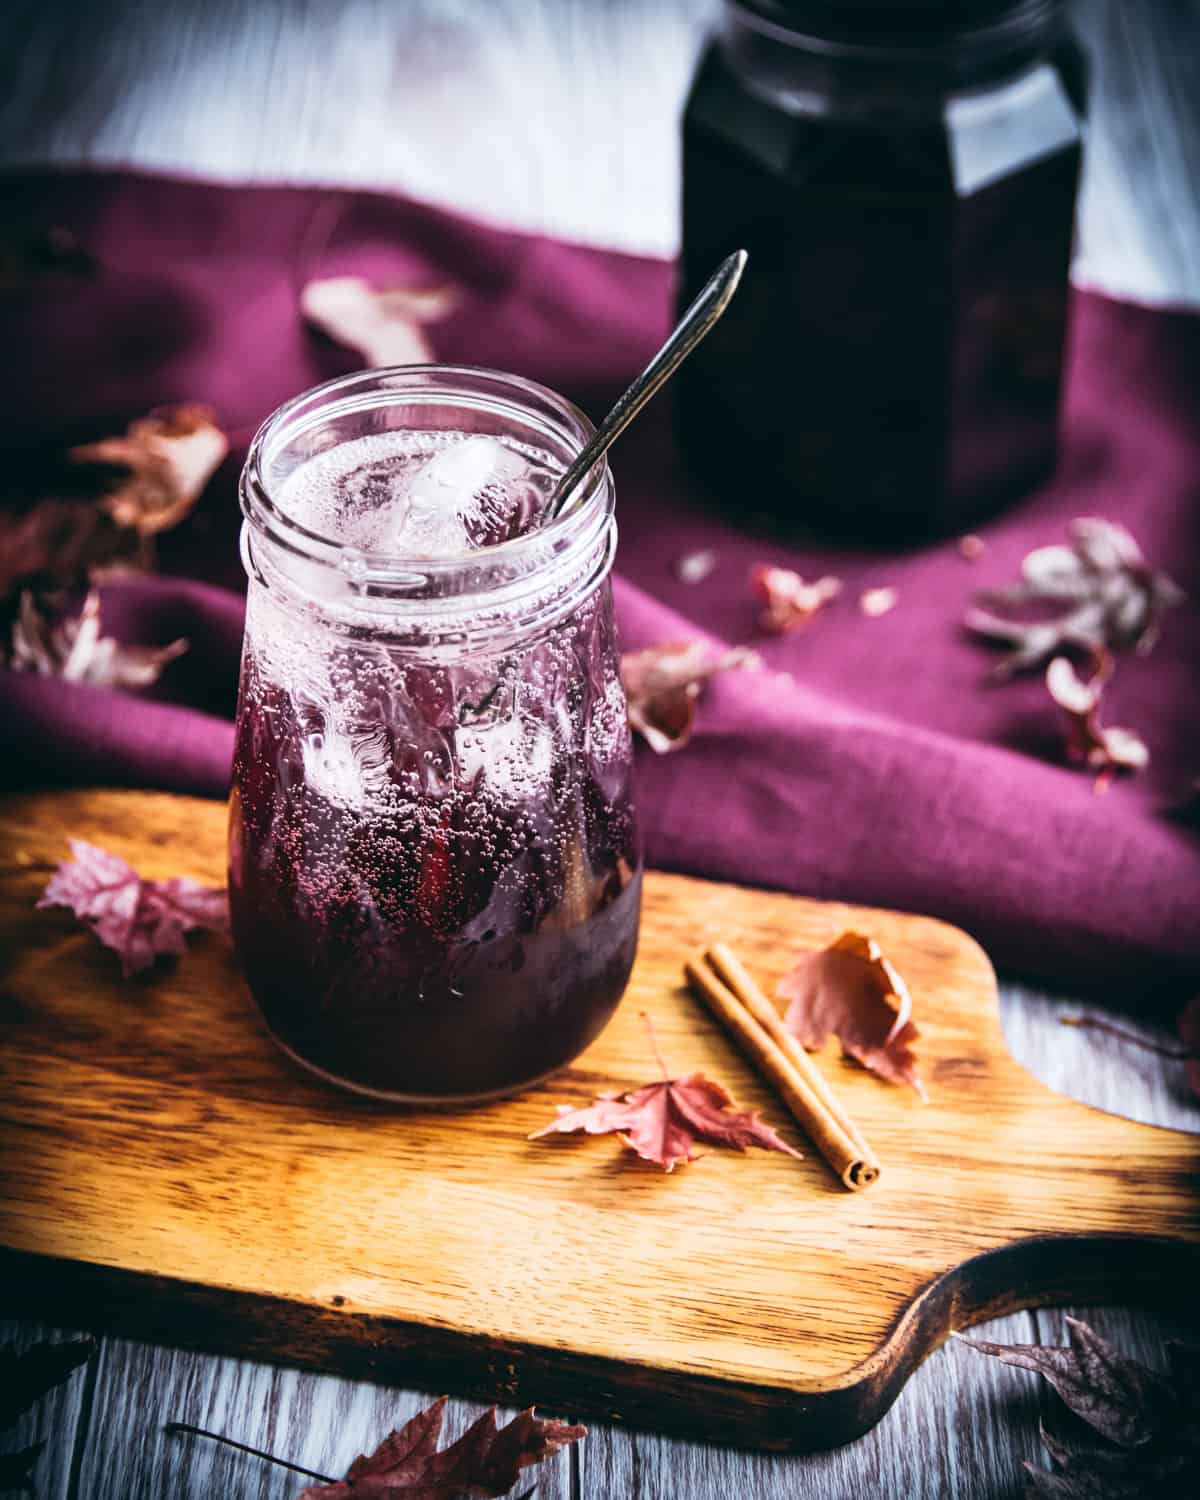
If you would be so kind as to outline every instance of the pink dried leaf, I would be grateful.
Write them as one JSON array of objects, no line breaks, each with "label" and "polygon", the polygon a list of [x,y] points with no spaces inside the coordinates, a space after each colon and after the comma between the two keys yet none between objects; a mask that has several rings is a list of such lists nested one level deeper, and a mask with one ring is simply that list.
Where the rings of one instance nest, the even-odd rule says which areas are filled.
[{"label": "pink dried leaf", "polygon": [[583,1426],[538,1418],[531,1407],[498,1429],[494,1407],[482,1414],[455,1443],[438,1450],[446,1401],[444,1395],[388,1436],[373,1454],[357,1457],[343,1481],[306,1487],[297,1500],[457,1500],[460,1496],[500,1497],[515,1485],[522,1470],[537,1465],[587,1434]]},{"label": "pink dried leaf", "polygon": [[[1183,602],[1184,593],[1167,575],[1150,567],[1133,536],[1119,524],[1099,518],[1079,518],[1068,526],[1068,544],[1041,547],[1029,553],[1022,564],[1022,578],[1013,585],[979,595],[980,606],[969,610],[964,620],[968,630],[1012,648],[990,673],[996,681],[1041,665],[1061,652],[1092,653],[1101,650],[1135,649],[1143,653],[1152,648],[1166,610]],[[1020,619],[1020,611],[1033,608],[1043,613],[1032,619]],[[1046,608],[1054,611],[1052,618],[1044,618]]]},{"label": "pink dried leaf", "polygon": [[713,573],[718,565],[718,555],[713,549],[700,549],[683,555],[676,561],[675,572],[680,581],[692,585],[700,584]]},{"label": "pink dried leaf", "polygon": [[664,643],[624,655],[621,660],[621,677],[628,704],[630,725],[656,753],[663,754],[682,748],[690,738],[703,685],[713,676],[735,669],[757,669],[760,664],[757,654],[739,647],[714,655],[702,641]]},{"label": "pink dried leaf", "polygon": [[575,1109],[562,1106],[557,1120],[529,1137],[534,1140],[555,1133],[618,1134],[624,1144],[642,1158],[671,1172],[676,1165],[697,1159],[699,1154],[693,1148],[698,1141],[743,1150],[751,1146],[799,1155],[753,1112],[736,1111],[731,1097],[722,1086],[698,1073],[683,1078],[662,1080],[621,1095],[600,1095],[592,1105]]},{"label": "pink dried leaf", "polygon": [[73,462],[111,466],[126,472],[99,504],[119,526],[132,529],[145,540],[176,525],[189,513],[228,451],[228,442],[209,407],[194,402],[160,410],[131,423],[124,435],[72,448],[69,455]]},{"label": "pink dried leaf", "polygon": [[873,1072],[889,1081],[910,1086],[925,1100],[926,1093],[918,1074],[912,1044],[920,1033],[912,1020],[912,997],[903,979],[882,953],[875,940],[851,930],[823,950],[804,954],[779,982],[775,993],[789,1004],[784,1021],[803,1046],[812,1051],[823,1047],[831,1034],[836,1034],[845,1053]]},{"label": "pink dried leaf", "polygon": [[876,618],[886,614],[895,607],[899,599],[898,590],[893,587],[878,587],[864,591],[859,597],[859,608],[866,617]]},{"label": "pink dried leaf", "polygon": [[17,671],[60,677],[65,680],[115,688],[140,688],[156,682],[165,666],[188,650],[188,641],[180,639],[159,648],[127,646],[101,634],[99,595],[90,590],[78,616],[53,621],[43,612],[39,602],[29,590],[22,593],[12,631],[8,664]]},{"label": "pink dried leaf", "polygon": [[74,860],[61,862],[37,904],[39,909],[56,906],[68,907],[100,941],[119,955],[125,978],[150,967],[160,955],[181,955],[185,950],[184,934],[200,928],[226,933],[229,925],[226,891],[180,877],[164,881],[143,880],[124,859],[85,841],[73,838],[70,842]]},{"label": "pink dried leaf", "polygon": [[1149,762],[1149,752],[1143,741],[1131,730],[1115,727],[1103,728],[1099,718],[1102,695],[1113,670],[1112,658],[1103,652],[1097,654],[1095,670],[1089,680],[1080,679],[1068,658],[1058,657],[1051,661],[1046,674],[1047,689],[1062,712],[1065,722],[1067,755],[1074,762],[1097,772],[1097,789],[1106,785],[1115,773],[1141,771]]},{"label": "pink dried leaf", "polygon": [[133,533],[117,527],[111,517],[91,501],[43,499],[22,514],[0,510],[0,603],[27,587],[42,592],[75,589],[103,567],[109,567],[137,552],[141,542]]},{"label": "pink dried leaf", "polygon": [[753,591],[764,607],[760,617],[762,628],[770,633],[781,634],[805,628],[825,605],[840,593],[842,586],[841,580],[832,576],[824,576],[811,583],[807,582],[796,571],[767,564],[759,564],[752,569],[751,584]]},{"label": "pink dried leaf", "polygon": [[451,287],[420,289],[401,288],[375,289],[363,277],[345,276],[309,282],[300,293],[302,315],[330,338],[358,352],[368,366],[377,367],[431,362],[434,356],[423,328],[448,316],[457,304],[457,295]]}]

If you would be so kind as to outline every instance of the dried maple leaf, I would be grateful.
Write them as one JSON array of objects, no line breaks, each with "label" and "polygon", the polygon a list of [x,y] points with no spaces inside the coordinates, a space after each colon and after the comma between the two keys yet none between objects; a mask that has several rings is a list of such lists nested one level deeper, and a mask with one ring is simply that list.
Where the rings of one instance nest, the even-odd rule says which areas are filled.
[{"label": "dried maple leaf", "polygon": [[46,1445],[44,1439],[16,1453],[0,1455],[0,1492],[14,1491],[33,1495],[35,1491],[32,1476],[33,1467]]},{"label": "dried maple leaf", "polygon": [[623,1144],[642,1158],[671,1172],[677,1164],[699,1159],[693,1148],[697,1141],[743,1150],[753,1146],[800,1156],[753,1112],[736,1110],[726,1089],[699,1073],[676,1079],[670,1078],[651,1031],[651,1039],[664,1080],[622,1094],[602,1093],[593,1104],[582,1108],[560,1107],[557,1120],[528,1137],[537,1140],[551,1134],[581,1131],[591,1134],[618,1133]]},{"label": "dried maple leaf", "polygon": [[894,587],[879,587],[864,591],[859,597],[859,606],[862,613],[870,618],[879,617],[891,611],[898,604],[899,594]]},{"label": "dried maple leaf", "polygon": [[1149,1441],[1154,1433],[1153,1408],[1172,1394],[1165,1379],[1122,1355],[1084,1322],[1067,1316],[1068,1347],[1012,1345],[964,1338],[973,1348],[1011,1366],[1038,1372],[1051,1384],[1069,1408],[1109,1441],[1126,1446],[1139,1446]]},{"label": "dried maple leaf", "polygon": [[[1026,556],[1019,583],[978,596],[988,608],[969,609],[964,621],[969,631],[1013,647],[990,674],[996,681],[1041,665],[1060,652],[1132,649],[1145,653],[1154,645],[1165,610],[1182,602],[1185,594],[1168,576],[1151,568],[1131,534],[1122,526],[1100,518],[1079,518],[1068,526],[1069,544],[1040,547]],[[1019,620],[996,612],[1032,607],[1057,609],[1052,619]]]},{"label": "dried maple leaf", "polygon": [[1132,730],[1115,727],[1103,728],[1099,721],[1099,709],[1104,688],[1113,671],[1113,661],[1107,652],[1097,652],[1094,674],[1085,682],[1080,679],[1067,657],[1057,657],[1051,661],[1046,674],[1047,689],[1063,713],[1066,723],[1066,748],[1069,759],[1097,772],[1097,790],[1103,789],[1114,774],[1121,771],[1139,771],[1149,763],[1149,750]]},{"label": "dried maple leaf", "polygon": [[48,1392],[64,1382],[73,1371],[88,1361],[95,1354],[96,1346],[90,1339],[58,1342],[41,1341],[20,1352],[11,1345],[0,1346],[0,1428],[9,1426]]},{"label": "dried maple leaf", "polygon": [[0,512],[0,600],[6,600],[22,588],[49,589],[72,589],[84,583],[93,569],[110,564],[134,551],[135,541],[91,501],[44,499],[21,514]]},{"label": "dried maple leaf", "polygon": [[1053,1496],[1060,1500],[1157,1500],[1161,1497],[1194,1494],[1200,1482],[1200,1457],[1186,1446],[1156,1446],[1132,1451],[1095,1446],[1075,1447],[1061,1440],[1039,1423],[1040,1441],[1057,1467],[1052,1472],[1026,1460],[1022,1463],[1030,1477],[1023,1494],[1031,1500]]},{"label": "dried maple leaf", "polygon": [[622,656],[621,676],[627,700],[630,724],[659,755],[682,748],[690,738],[699,698],[705,681],[719,673],[736,669],[757,669],[760,664],[757,654],[738,647],[713,656],[702,641],[664,643]]},{"label": "dried maple leaf", "polygon": [[228,932],[228,905],[225,891],[184,878],[159,881],[142,879],[122,858],[82,840],[71,839],[74,860],[61,863],[37,904],[38,908],[66,906],[107,946],[120,956],[125,978],[149,967],[160,955],[179,955],[185,951],[184,933],[200,928]]},{"label": "dried maple leaf", "polygon": [[61,677],[65,680],[119,688],[143,687],[156,681],[165,665],[188,650],[187,640],[179,639],[161,648],[122,646],[114,638],[101,636],[99,595],[90,590],[77,617],[53,621],[45,615],[31,591],[22,594],[12,632],[8,663],[14,670]]},{"label": "dried maple leaf", "polygon": [[759,563],[751,572],[751,587],[764,607],[759,619],[763,628],[772,633],[781,634],[806,627],[817,613],[842,590],[841,580],[831,576],[824,576],[809,584],[794,570]]},{"label": "dried maple leaf", "polygon": [[925,1091],[917,1073],[912,1044],[919,1033],[911,1019],[912,999],[907,986],[873,939],[850,930],[825,949],[804,954],[776,986],[777,996],[789,1002],[784,1022],[807,1050],[822,1048],[832,1033],[837,1035],[845,1052],[865,1067],[891,1082],[907,1084],[926,1099]]},{"label": "dried maple leaf", "polygon": [[1069,1444],[1042,1429],[1042,1439],[1058,1470],[1054,1473],[1026,1463],[1032,1479],[1027,1494],[1067,1496],[1080,1500],[1121,1500],[1126,1497],[1187,1493],[1187,1480],[1200,1481],[1200,1351],[1168,1345],[1169,1373],[1162,1375],[1121,1354],[1084,1322],[1067,1317],[1068,1347],[1021,1346],[963,1339],[970,1347],[1012,1366],[1037,1372],[1052,1385],[1067,1407],[1105,1440],[1106,1446]]},{"label": "dried maple leaf", "polygon": [[[21,508],[0,510],[0,604],[20,590],[76,589],[105,570],[143,569],[152,563],[150,537],[180,521],[191,508],[227,447],[226,438],[212,423],[208,408],[186,405],[133,422],[126,435],[71,449],[66,459],[49,459],[37,475],[38,491],[33,491],[34,476],[24,475],[15,490],[27,503]],[[111,468],[123,469],[125,477],[112,486]]]},{"label": "dried maple leaf", "polygon": [[187,403],[153,413],[130,424],[125,434],[70,449],[70,457],[74,463],[108,465],[126,472],[98,504],[121,527],[132,529],[144,540],[176,525],[189,513],[228,450],[227,438],[215,423],[213,410],[200,404]]},{"label": "dried maple leaf", "polygon": [[443,1396],[387,1437],[373,1455],[357,1457],[343,1481],[306,1487],[297,1500],[416,1500],[453,1500],[460,1496],[499,1497],[515,1486],[521,1471],[543,1461],[587,1434],[583,1426],[536,1418],[532,1408],[520,1413],[502,1428],[497,1429],[494,1406],[477,1419],[456,1442],[439,1451],[438,1446],[447,1398]]},{"label": "dried maple leaf", "polygon": [[676,561],[675,572],[680,581],[694,585],[703,581],[712,574],[718,565],[718,555],[713,549],[701,549],[683,555]]},{"label": "dried maple leaf", "polygon": [[387,366],[429,362],[434,358],[422,326],[445,319],[458,302],[453,288],[443,287],[420,290],[397,288],[376,290],[362,277],[346,276],[308,282],[301,292],[300,303],[304,317],[332,339],[359,352],[368,366]]}]

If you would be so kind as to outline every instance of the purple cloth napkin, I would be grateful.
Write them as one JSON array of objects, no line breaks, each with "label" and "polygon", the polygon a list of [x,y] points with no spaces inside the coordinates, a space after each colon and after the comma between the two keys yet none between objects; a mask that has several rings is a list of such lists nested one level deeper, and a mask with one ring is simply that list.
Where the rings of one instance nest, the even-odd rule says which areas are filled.
[{"label": "purple cloth napkin", "polygon": [[[1078,985],[1103,982],[1136,999],[1158,985],[1190,983],[1200,970],[1200,835],[1168,810],[1200,771],[1200,612],[1194,602],[1172,612],[1154,654],[1122,663],[1105,704],[1107,720],[1138,729],[1152,751],[1150,771],[1096,796],[1090,776],[1066,764],[1056,711],[1038,674],[998,688],[981,682],[993,658],[959,628],[973,591],[1011,579],[1029,548],[1059,539],[1075,515],[1118,518],[1195,599],[1200,598],[1200,414],[1200,318],[1076,295],[1064,444],[1058,478],[983,531],[988,550],[972,565],[952,542],[895,557],[783,545],[747,537],[690,498],[670,438],[665,402],[644,417],[614,452],[621,534],[617,596],[624,647],[691,637],[757,646],[768,670],[725,675],[708,688],[691,745],[665,758],[639,750],[640,807],[654,865],[939,915],[972,931],[1001,963]],[[455,310],[425,331],[439,359],[496,366],[546,381],[598,416],[663,335],[672,309],[669,265],[492,229],[391,196],[303,188],[227,187],[125,173],[10,172],[2,212],[10,233],[66,227],[100,264],[94,277],[45,279],[32,291],[4,291],[12,357],[1,374],[9,465],[28,470],[45,452],[116,431],[155,405],[195,399],[215,405],[234,448],[194,515],[162,544],[163,576],[106,588],[105,627],[121,639],[155,645],[185,634],[193,646],[145,697],[5,673],[0,749],[10,780],[133,783],[222,795],[227,783],[242,608],[235,475],[253,429],[281,399],[357,365],[356,357],[306,328],[297,311],[298,290],[312,277],[359,273],[379,284],[454,287]],[[803,635],[762,637],[747,573],[760,560],[844,578],[844,592]],[[677,579],[676,560],[701,546],[717,552],[717,571],[695,586]],[[896,587],[897,608],[873,620],[856,608],[860,590]]]}]

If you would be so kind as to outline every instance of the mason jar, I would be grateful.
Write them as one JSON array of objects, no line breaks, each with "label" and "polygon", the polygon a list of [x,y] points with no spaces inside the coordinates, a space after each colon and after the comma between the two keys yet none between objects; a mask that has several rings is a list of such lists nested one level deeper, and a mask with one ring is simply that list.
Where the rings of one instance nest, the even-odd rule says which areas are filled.
[{"label": "mason jar", "polygon": [[713,264],[738,245],[749,250],[749,271],[725,319],[678,374],[676,407],[682,447],[697,473],[730,509],[774,528],[870,543],[903,543],[968,529],[1048,476],[1054,467],[1069,295],[1068,275],[1083,136],[1083,67],[1057,0],[726,0],[716,35],[697,72],[684,119],[681,307],[698,291]]},{"label": "mason jar", "polygon": [[611,472],[598,466],[563,515],[542,523],[551,487],[594,430],[578,409],[548,389],[517,377],[473,368],[415,366],[350,375],[307,392],[274,412],[253,440],[241,482],[242,552],[249,582],[231,800],[229,892],[235,942],[252,994],[274,1038],[298,1062],[336,1084],[406,1102],[472,1101],[516,1090],[569,1062],[602,1030],[624,990],[634,957],[640,912],[641,854],[631,786],[631,744],[615,639],[610,573],[616,539]]}]

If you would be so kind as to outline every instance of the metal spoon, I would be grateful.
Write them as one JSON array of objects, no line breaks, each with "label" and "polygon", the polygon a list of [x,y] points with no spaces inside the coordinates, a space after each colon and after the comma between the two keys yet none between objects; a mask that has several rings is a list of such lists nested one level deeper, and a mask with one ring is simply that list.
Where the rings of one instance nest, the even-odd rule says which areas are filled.
[{"label": "metal spoon", "polygon": [[619,398],[594,435],[561,477],[552,494],[547,509],[547,520],[553,520],[565,510],[574,493],[589,472],[650,399],[667,381],[718,321],[726,309],[737,287],[748,258],[746,250],[739,250],[727,257],[694,301],[646,368]]}]

